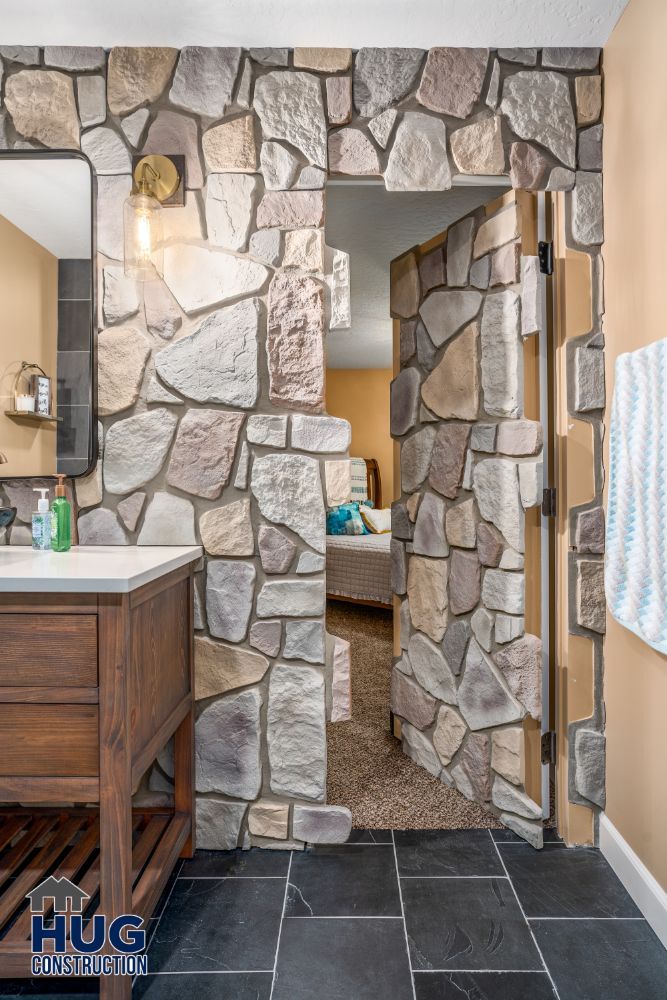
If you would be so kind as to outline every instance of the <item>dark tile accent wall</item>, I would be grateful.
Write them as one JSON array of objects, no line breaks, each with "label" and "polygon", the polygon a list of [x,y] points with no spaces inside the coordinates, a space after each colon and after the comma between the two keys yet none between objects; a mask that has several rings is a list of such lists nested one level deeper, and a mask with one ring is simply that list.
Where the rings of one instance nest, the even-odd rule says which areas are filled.
[{"label": "dark tile accent wall", "polygon": [[89,395],[91,357],[90,348],[91,304],[91,262],[87,259],[60,259],[58,271],[58,340],[57,363],[57,414],[60,419],[57,430],[57,471],[70,475],[79,475],[87,469],[91,426]]}]

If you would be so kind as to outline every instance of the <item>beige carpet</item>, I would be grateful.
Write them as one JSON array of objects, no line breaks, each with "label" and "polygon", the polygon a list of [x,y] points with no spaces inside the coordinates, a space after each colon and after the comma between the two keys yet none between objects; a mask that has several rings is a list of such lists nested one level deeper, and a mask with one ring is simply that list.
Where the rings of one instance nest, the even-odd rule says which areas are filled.
[{"label": "beige carpet", "polygon": [[328,765],[327,802],[349,806],[352,812],[354,828],[436,829],[487,828],[502,826],[494,817],[433,777],[402,753],[400,742],[391,736],[389,729],[389,696],[392,659],[392,613],[384,610],[329,601],[327,608],[327,631],[351,642],[352,666],[352,721],[328,725]]}]

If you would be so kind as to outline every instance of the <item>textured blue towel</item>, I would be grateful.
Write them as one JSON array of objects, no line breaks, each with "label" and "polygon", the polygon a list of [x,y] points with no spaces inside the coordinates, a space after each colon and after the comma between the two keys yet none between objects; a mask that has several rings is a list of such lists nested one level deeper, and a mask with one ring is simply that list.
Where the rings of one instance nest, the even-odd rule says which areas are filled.
[{"label": "textured blue towel", "polygon": [[612,615],[623,625],[660,652],[667,653],[667,338],[636,351],[619,356],[616,362],[610,437],[610,469],[605,562],[605,583],[607,604]]}]

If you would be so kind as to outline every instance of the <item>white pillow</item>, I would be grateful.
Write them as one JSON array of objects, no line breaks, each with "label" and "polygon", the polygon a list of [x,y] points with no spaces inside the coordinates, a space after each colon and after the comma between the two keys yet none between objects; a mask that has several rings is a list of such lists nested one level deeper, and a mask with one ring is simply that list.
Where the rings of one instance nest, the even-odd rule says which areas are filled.
[{"label": "white pillow", "polygon": [[360,503],[359,509],[364,523],[370,532],[378,534],[383,533],[387,533],[391,531],[391,508],[378,509],[372,508]]}]

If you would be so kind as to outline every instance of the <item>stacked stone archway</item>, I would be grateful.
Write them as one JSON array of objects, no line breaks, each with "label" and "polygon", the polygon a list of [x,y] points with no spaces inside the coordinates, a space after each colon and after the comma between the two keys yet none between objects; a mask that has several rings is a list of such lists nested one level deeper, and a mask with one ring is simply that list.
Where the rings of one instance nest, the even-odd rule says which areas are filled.
[{"label": "stacked stone archway", "polygon": [[[328,172],[339,176],[382,175],[389,190],[446,190],[454,173],[509,174],[514,187],[570,191],[568,239],[597,266],[601,230],[600,81],[597,50],[375,49],[350,50],[224,49],[94,49],[3,46],[0,144],[7,148],[82,148],[96,171],[99,320],[100,459],[96,470],[76,484],[80,541],[89,544],[203,543],[206,554],[197,580],[197,772],[199,845],[212,848],[342,839],[350,822],[344,810],[325,806],[327,704],[333,715],[331,670],[324,664],[324,460],[345,455],[350,431],[324,413],[323,339],[326,331],[326,278],[323,258],[324,186]],[[166,212],[165,282],[136,286],[122,274],[122,204],[130,189],[130,155],[136,151],[178,152],[186,155],[186,205]],[[578,517],[574,573],[580,583],[572,626],[591,638],[602,631],[598,498]],[[572,407],[599,431],[603,393],[598,300],[593,323],[572,349]],[[593,803],[599,795],[578,766],[572,769],[572,797]],[[150,779],[153,792],[168,795],[170,762],[165,752]],[[599,741],[603,719],[598,706],[592,719],[578,727]],[[9,501],[22,500],[30,483],[5,484]],[[27,506],[9,541],[23,541]]]}]

